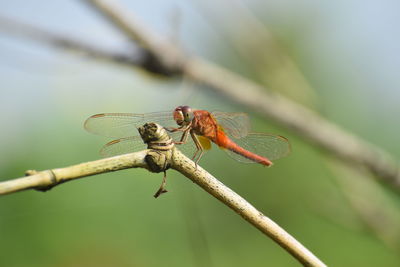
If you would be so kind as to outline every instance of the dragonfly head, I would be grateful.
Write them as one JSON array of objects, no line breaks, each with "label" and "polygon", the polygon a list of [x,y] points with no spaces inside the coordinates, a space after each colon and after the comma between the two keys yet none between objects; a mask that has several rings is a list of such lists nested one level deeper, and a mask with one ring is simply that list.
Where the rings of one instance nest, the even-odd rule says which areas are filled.
[{"label": "dragonfly head", "polygon": [[173,115],[175,122],[180,126],[188,125],[192,120],[193,118],[193,113],[192,109],[188,106],[179,106],[174,110]]}]

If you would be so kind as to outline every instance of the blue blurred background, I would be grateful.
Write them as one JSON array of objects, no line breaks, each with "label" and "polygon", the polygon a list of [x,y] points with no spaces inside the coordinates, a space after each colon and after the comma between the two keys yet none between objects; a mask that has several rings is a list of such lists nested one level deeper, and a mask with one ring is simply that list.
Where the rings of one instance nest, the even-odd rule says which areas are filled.
[{"label": "blue blurred background", "polygon": [[[374,1],[299,1],[289,0],[205,1],[161,0],[135,1],[121,0],[119,4],[164,38],[168,38],[188,52],[205,58],[243,75],[315,110],[331,121],[390,152],[396,158],[400,158],[399,121],[400,17],[400,2],[392,0]],[[44,193],[29,191],[0,197],[0,266],[299,266],[297,262],[281,248],[174,170],[168,172],[168,193],[157,199],[152,198],[163,176],[136,169],[100,175],[64,184]],[[66,166],[99,158],[98,149],[109,140],[84,132],[83,123],[88,116],[102,112],[132,112],[139,113],[168,110],[182,104],[208,110],[249,111],[189,81],[156,77],[139,70],[89,58],[73,52],[61,50],[5,32],[0,24],[0,181],[20,177],[28,169],[41,170]],[[349,168],[279,125],[250,113],[254,130],[284,135],[291,140],[293,151],[290,156],[276,162],[273,168],[237,163],[215,148],[202,159],[201,165],[283,227],[330,266],[400,266],[400,205],[398,196],[372,179],[368,174]],[[115,51],[137,51],[126,38],[83,1],[28,1],[16,0],[0,2],[0,15]]]}]

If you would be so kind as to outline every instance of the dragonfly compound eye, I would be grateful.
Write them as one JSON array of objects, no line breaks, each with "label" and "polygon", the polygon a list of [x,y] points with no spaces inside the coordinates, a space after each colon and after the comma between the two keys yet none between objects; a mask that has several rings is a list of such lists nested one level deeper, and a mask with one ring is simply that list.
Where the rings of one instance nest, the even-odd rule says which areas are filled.
[{"label": "dragonfly compound eye", "polygon": [[184,118],[185,122],[189,122],[191,121],[193,117],[193,113],[190,107],[188,106],[182,106],[181,109],[182,107],[182,111]]}]

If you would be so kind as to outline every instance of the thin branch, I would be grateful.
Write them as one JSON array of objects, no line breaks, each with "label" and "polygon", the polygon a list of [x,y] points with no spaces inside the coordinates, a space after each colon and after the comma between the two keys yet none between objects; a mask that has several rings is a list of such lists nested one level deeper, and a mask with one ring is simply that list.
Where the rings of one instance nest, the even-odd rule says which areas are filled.
[{"label": "thin branch", "polygon": [[28,189],[36,189],[42,191],[46,191],[59,184],[80,178],[129,168],[134,168],[139,167],[148,169],[147,163],[145,161],[145,157],[147,154],[147,150],[144,151],[93,161],[62,168],[58,168],[39,172],[30,170],[26,172],[28,176],[2,182],[0,182],[0,195],[5,195]]},{"label": "thin branch", "polygon": [[299,242],[273,221],[260,212],[243,198],[218,180],[199,166],[196,167],[196,164],[184,155],[177,149],[172,156],[171,168],[175,169],[184,175],[237,213],[250,223],[272,239],[287,251],[305,266],[327,266],[316,257]]},{"label": "thin branch", "polygon": [[[383,182],[400,191],[400,175],[398,162],[383,150],[355,136],[320,116],[315,112],[288,99],[276,93],[267,93],[267,89],[241,76],[207,61],[193,57],[184,59],[183,51],[179,53],[178,48],[171,45],[163,45],[161,50],[157,50],[160,41],[147,29],[143,28],[132,19],[132,14],[128,15],[126,11],[120,12],[121,8],[116,7],[115,2],[100,0],[83,0],[88,2],[106,17],[110,22],[121,30],[134,41],[147,44],[143,47],[152,47],[149,51],[154,57],[159,57],[160,62],[180,62],[169,66],[174,69],[181,66],[178,72],[201,84],[205,85],[211,90],[238,104],[246,107],[292,130],[310,142],[322,148],[347,163],[365,167]],[[163,60],[167,55],[170,60]],[[162,65],[168,69],[168,66]]]},{"label": "thin branch", "polygon": [[122,7],[115,2],[111,5],[110,1],[98,0],[83,0],[83,2],[88,4],[112,22],[115,27],[119,30],[127,37],[146,51],[147,60],[146,61],[150,63],[148,67],[153,72],[156,70],[165,75],[173,75],[182,73],[182,65],[185,59],[184,53],[167,41],[159,38],[144,26],[139,23],[132,14],[128,12]]},{"label": "thin branch", "polygon": [[226,205],[278,244],[305,266],[315,266],[322,267],[326,265],[322,262],[298,241],[273,221],[260,212],[243,198],[222,183],[175,148],[170,138],[162,127],[153,123],[149,123],[138,129],[143,139],[149,146],[149,148],[158,148],[158,150],[150,149],[138,152],[80,164],[68,167],[49,170],[37,173],[30,176],[4,182],[0,182],[0,194],[7,194],[27,189],[36,189],[44,191],[62,183],[87,176],[129,168],[142,167],[154,172],[164,172],[168,168],[174,169],[182,174],[201,187],[206,191]]}]

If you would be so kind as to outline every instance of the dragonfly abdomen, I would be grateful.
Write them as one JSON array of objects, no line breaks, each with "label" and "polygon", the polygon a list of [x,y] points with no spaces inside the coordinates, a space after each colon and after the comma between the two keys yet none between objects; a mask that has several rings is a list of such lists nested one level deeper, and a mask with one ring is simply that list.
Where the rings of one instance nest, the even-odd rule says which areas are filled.
[{"label": "dragonfly abdomen", "polygon": [[223,132],[219,130],[218,129],[217,136],[217,137],[215,141],[213,140],[214,144],[215,143],[222,148],[227,149],[235,153],[253,161],[257,163],[259,163],[265,166],[270,166],[273,164],[269,159],[256,154],[245,149],[240,146],[233,141]]}]

